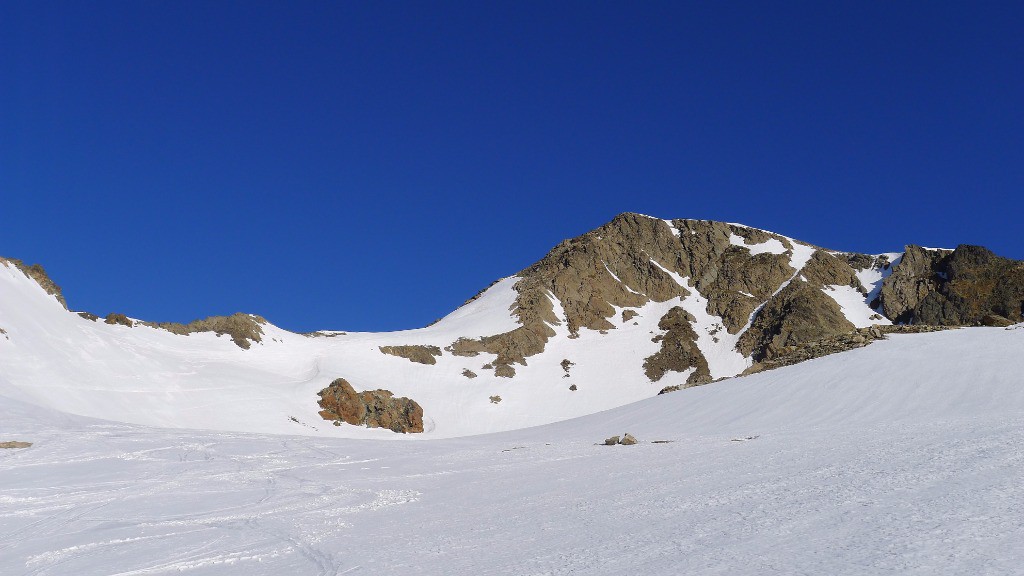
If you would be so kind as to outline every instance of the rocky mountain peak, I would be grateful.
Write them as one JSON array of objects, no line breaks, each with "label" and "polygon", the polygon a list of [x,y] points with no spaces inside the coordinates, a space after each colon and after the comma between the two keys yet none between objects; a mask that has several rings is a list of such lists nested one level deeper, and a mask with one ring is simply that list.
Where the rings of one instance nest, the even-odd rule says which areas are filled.
[{"label": "rocky mountain peak", "polygon": [[[767,231],[729,223],[700,220],[665,220],[626,212],[591,232],[559,243],[540,261],[519,273],[514,313],[521,327],[511,331],[477,339],[461,339],[448,348],[457,354],[492,353],[498,358],[491,366],[498,375],[515,376],[514,364],[527,365],[528,358],[542,353],[558,327],[575,339],[583,329],[607,334],[644,309],[661,304],[681,303],[661,309],[653,339],[661,348],[643,360],[644,371],[653,382],[674,371],[686,374],[690,385],[738,373],[756,363],[788,354],[806,344],[845,335],[874,324],[909,323],[956,325],[1020,320],[1023,282],[1020,263],[996,256],[982,247],[962,246],[952,252],[908,246],[903,255],[876,255],[831,251]],[[726,368],[708,359],[720,355],[739,356]]]}]

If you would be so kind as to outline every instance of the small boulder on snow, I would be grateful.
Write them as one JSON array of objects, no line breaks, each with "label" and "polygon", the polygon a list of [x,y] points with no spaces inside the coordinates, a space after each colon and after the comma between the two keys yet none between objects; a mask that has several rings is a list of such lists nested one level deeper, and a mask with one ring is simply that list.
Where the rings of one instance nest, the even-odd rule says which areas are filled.
[{"label": "small boulder on snow", "polygon": [[5,441],[0,443],[0,449],[12,449],[27,448],[32,446],[32,442],[14,441]]}]

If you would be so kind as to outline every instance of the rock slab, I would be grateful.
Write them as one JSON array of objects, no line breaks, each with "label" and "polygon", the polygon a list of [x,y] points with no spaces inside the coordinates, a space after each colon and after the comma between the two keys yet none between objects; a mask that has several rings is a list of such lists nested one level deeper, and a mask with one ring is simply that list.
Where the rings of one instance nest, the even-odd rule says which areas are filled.
[{"label": "rock slab", "polygon": [[321,399],[317,402],[322,409],[319,413],[322,418],[336,422],[342,422],[359,426],[387,428],[397,433],[423,433],[423,411],[419,404],[411,399],[403,397],[395,397],[391,391],[381,389],[357,392],[349,382],[343,378],[338,378],[317,394]]}]

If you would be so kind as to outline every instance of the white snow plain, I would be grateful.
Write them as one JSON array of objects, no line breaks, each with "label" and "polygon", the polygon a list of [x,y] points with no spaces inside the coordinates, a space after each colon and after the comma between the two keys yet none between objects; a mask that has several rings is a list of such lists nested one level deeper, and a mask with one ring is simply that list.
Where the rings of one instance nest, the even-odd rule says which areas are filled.
[{"label": "white snow plain", "polygon": [[[864,348],[769,372],[688,389],[578,419],[512,432],[425,442],[405,442],[168,429],[88,419],[6,398],[0,402],[0,439],[33,441],[32,448],[0,451],[0,573],[7,575],[300,574],[589,574],[851,574],[1019,574],[1024,561],[1024,393],[1019,375],[1024,372],[1024,330],[978,328],[919,335],[895,335]],[[637,446],[600,446],[600,440],[629,431],[642,440]]]}]

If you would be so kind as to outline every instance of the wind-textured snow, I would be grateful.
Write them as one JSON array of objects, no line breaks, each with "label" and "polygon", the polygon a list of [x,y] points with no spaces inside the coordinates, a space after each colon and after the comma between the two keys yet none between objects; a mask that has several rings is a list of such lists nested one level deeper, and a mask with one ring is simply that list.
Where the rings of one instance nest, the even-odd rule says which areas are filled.
[{"label": "wind-textured snow", "polygon": [[[896,335],[861,349],[769,372],[687,389],[606,412],[541,427],[481,436],[416,443],[150,428],[72,416],[9,399],[0,402],[0,438],[34,441],[32,449],[0,451],[0,573],[7,575],[300,574],[444,575],[563,574],[818,574],[1019,574],[1024,558],[1024,390],[1017,376],[1024,371],[1024,330],[974,328],[932,334]],[[629,431],[642,440],[638,446],[598,446],[605,437]]]}]

